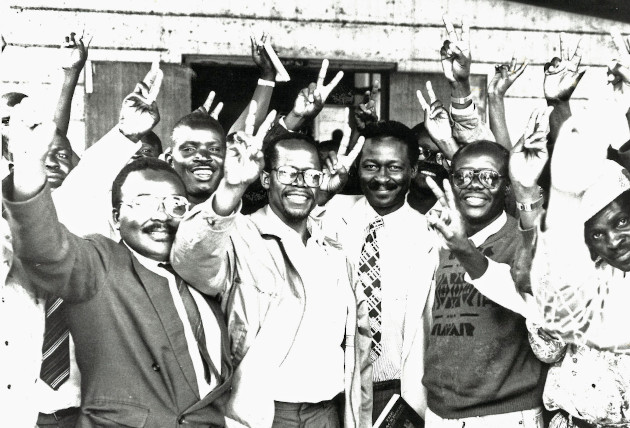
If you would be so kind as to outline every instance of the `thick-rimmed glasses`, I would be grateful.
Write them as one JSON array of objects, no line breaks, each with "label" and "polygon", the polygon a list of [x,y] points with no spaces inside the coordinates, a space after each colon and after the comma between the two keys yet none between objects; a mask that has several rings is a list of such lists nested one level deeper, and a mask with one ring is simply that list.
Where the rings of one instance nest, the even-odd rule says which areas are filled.
[{"label": "thick-rimmed glasses", "polygon": [[291,166],[286,165],[271,169],[276,171],[278,180],[281,184],[288,185],[293,185],[300,175],[301,176],[305,185],[314,188],[319,187],[323,178],[323,172],[315,169],[300,170]]},{"label": "thick-rimmed glasses", "polygon": [[494,170],[490,169],[475,169],[463,168],[457,170],[452,173],[453,183],[457,188],[465,188],[470,185],[475,177],[477,177],[480,183],[487,189],[493,190],[499,187],[500,179],[504,177]]}]

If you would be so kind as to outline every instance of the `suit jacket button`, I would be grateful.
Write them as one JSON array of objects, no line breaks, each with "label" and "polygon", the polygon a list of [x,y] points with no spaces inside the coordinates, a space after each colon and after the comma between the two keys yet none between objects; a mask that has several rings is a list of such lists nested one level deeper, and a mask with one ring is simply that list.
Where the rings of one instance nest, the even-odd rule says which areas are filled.
[{"label": "suit jacket button", "polygon": [[178,423],[179,424],[184,424],[186,422],[185,417],[186,416],[181,416],[180,418],[179,416]]},{"label": "suit jacket button", "polygon": [[156,363],[153,363],[152,365],[152,369],[157,372],[161,371],[160,370],[160,366]]}]

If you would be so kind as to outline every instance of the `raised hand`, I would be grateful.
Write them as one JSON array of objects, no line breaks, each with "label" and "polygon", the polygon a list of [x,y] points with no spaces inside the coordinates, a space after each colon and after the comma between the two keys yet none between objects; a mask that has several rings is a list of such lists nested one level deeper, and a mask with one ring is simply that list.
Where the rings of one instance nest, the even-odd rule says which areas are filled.
[{"label": "raised hand", "polygon": [[123,101],[118,126],[121,132],[130,139],[137,142],[159,122],[160,117],[156,101],[161,85],[163,77],[163,73],[155,62],[143,81],[138,83],[133,92],[126,97]]},{"label": "raised hand", "polygon": [[266,33],[262,33],[262,35],[259,39],[252,35],[250,36],[252,57],[254,62],[261,71],[261,78],[270,81],[275,81],[276,70],[269,56],[263,47],[266,41],[271,41],[271,37]]},{"label": "raised hand", "polygon": [[296,116],[305,119],[313,119],[323,108],[325,102],[332,91],[342,79],[344,74],[343,71],[339,71],[333,79],[328,85],[324,85],[324,81],[326,76],[329,64],[328,60],[324,58],[316,83],[311,83],[308,87],[301,90],[296,98],[293,109],[291,113]]},{"label": "raised hand", "polygon": [[348,171],[360,153],[365,141],[365,137],[361,136],[352,150],[347,154],[349,139],[343,139],[337,153],[331,152],[326,160],[324,168],[324,176],[321,184],[320,189],[331,194],[335,194],[341,191],[344,187],[348,180]]},{"label": "raised hand", "polygon": [[372,91],[365,91],[363,102],[354,107],[353,116],[355,126],[357,130],[362,131],[368,123],[374,123],[378,121],[378,115],[376,111],[376,103],[373,98],[377,90],[375,87]]},{"label": "raised hand", "polygon": [[227,150],[224,165],[224,181],[227,186],[245,188],[254,181],[255,181],[260,174],[264,166],[264,159],[262,149],[263,140],[273,121],[277,112],[273,109],[267,116],[256,135],[254,135],[255,115],[257,108],[256,100],[251,102],[244,132],[240,131],[233,134],[231,139],[227,143]]},{"label": "raised hand", "polygon": [[424,124],[430,136],[436,144],[452,139],[452,126],[448,112],[444,107],[440,100],[438,100],[433,90],[431,82],[427,80],[426,85],[427,93],[429,97],[429,101],[428,103],[419,89],[416,93],[418,100],[424,112]]},{"label": "raised hand", "polygon": [[509,65],[505,64],[495,66],[495,74],[488,86],[488,95],[490,96],[494,95],[503,97],[507,91],[512,85],[522,74],[525,70],[528,64],[527,60],[517,67],[517,60],[514,55]]},{"label": "raised hand", "polygon": [[210,91],[210,92],[206,100],[202,106],[199,107],[194,111],[205,114],[209,114],[214,119],[218,120],[220,112],[221,112],[224,105],[223,102],[218,102],[212,111],[210,113],[210,109],[214,101],[216,95],[214,91]]},{"label": "raised hand", "polygon": [[630,85],[630,38],[624,38],[619,31],[615,31],[610,33],[617,51],[617,56],[608,66],[608,77],[609,81],[613,86],[613,90],[624,92],[624,85],[626,86]]},{"label": "raised hand", "polygon": [[560,52],[561,58],[555,57],[548,63],[545,64],[544,94],[548,102],[564,102],[568,101],[585,73],[587,69],[579,67],[581,62],[582,52],[580,45],[581,39],[577,43],[576,48],[572,56],[566,44],[564,33],[560,33]]},{"label": "raised hand", "polygon": [[448,16],[444,14],[443,19],[448,35],[448,39],[444,41],[442,48],[440,49],[441,61],[444,74],[446,78],[449,82],[464,82],[468,81],[470,74],[471,57],[470,44],[470,30],[468,25],[462,18],[461,32],[461,36],[458,37],[453,24]]},{"label": "raised hand", "polygon": [[523,136],[511,150],[509,164],[509,172],[511,183],[517,186],[519,185],[524,188],[532,188],[537,186],[537,182],[549,157],[547,146],[547,135],[549,131],[549,117],[554,107],[547,107],[534,110],[531,115]]},{"label": "raised hand", "polygon": [[468,239],[463,218],[458,210],[452,188],[448,180],[444,180],[444,191],[442,191],[435,181],[431,177],[427,177],[426,181],[436,197],[438,201],[438,206],[427,213],[427,221],[430,227],[435,230],[449,249],[454,252],[465,251],[469,245]]},{"label": "raised hand", "polygon": [[39,164],[43,169],[43,163],[46,158],[56,128],[54,122],[46,120],[40,106],[28,96],[14,107],[11,114],[11,119],[9,129],[9,149],[12,154],[15,165],[30,165]]},{"label": "raised hand", "polygon": [[77,34],[73,32],[68,36],[65,37],[65,41],[61,48],[64,55],[62,62],[62,67],[64,70],[71,71],[71,70],[78,71],[82,70],[88,57],[88,51],[92,38],[92,37],[88,35],[87,36],[83,30],[81,34],[77,39]]}]

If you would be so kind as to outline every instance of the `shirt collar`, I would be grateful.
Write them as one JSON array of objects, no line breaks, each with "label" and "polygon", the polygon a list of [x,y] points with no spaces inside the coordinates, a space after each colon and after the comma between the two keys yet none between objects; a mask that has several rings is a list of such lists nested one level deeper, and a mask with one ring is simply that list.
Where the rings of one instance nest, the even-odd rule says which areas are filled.
[{"label": "shirt collar", "polygon": [[168,271],[158,265],[164,263],[168,263],[168,261],[157,261],[144,256],[140,254],[128,246],[126,242],[122,241],[124,244],[132,253],[140,263],[142,265],[149,270],[163,277],[168,277],[167,275]]},{"label": "shirt collar", "polygon": [[[301,239],[296,231],[284,223],[271,208],[268,204],[253,215],[251,219],[255,220],[260,232],[264,234],[274,235],[281,239]],[[323,234],[321,230],[320,223],[317,219],[310,216],[307,219],[307,229],[310,235],[309,239],[313,238],[320,244],[323,240]]]},{"label": "shirt collar", "polygon": [[469,238],[474,244],[476,248],[477,247],[481,246],[490,236],[496,233],[506,224],[507,220],[507,216],[504,210],[499,217],[498,217],[492,222],[487,226],[482,229]]},{"label": "shirt collar", "polygon": [[364,196],[363,201],[365,208],[363,211],[365,214],[365,219],[368,223],[374,220],[375,218],[380,216],[382,218],[385,226],[390,225],[397,224],[400,222],[406,222],[411,209],[413,210],[406,200],[402,206],[397,210],[385,215],[381,216],[379,215],[369,203]]}]

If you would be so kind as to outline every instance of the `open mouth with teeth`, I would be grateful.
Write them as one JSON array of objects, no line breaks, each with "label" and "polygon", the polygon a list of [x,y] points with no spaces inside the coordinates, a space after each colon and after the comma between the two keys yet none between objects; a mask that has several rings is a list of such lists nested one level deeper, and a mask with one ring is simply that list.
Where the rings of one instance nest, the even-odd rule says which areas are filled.
[{"label": "open mouth with teeth", "polygon": [[485,198],[480,197],[476,196],[466,196],[463,198],[467,205],[471,206],[472,207],[479,207],[484,205],[487,203],[487,199]]},{"label": "open mouth with teeth", "polygon": [[214,173],[213,169],[209,167],[198,167],[194,169],[193,168],[192,173],[195,178],[200,181],[209,181],[212,177]]},{"label": "open mouth with teeth", "polygon": [[420,170],[420,172],[423,176],[427,177],[436,178],[437,176],[437,174],[431,171],[427,170]]},{"label": "open mouth with teeth", "polygon": [[301,194],[286,194],[286,199],[292,203],[297,204],[301,204],[299,205],[306,204],[309,200],[310,198],[305,195]]}]

